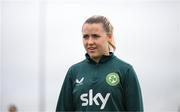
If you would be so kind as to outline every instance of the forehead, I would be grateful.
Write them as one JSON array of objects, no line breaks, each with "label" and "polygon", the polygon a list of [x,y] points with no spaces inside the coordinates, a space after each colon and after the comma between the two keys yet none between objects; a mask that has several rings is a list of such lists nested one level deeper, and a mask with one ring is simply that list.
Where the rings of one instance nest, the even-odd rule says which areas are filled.
[{"label": "forehead", "polygon": [[94,23],[92,24],[86,23],[83,25],[82,32],[83,33],[91,33],[100,32],[98,33],[103,32],[104,32],[103,26],[102,23]]}]

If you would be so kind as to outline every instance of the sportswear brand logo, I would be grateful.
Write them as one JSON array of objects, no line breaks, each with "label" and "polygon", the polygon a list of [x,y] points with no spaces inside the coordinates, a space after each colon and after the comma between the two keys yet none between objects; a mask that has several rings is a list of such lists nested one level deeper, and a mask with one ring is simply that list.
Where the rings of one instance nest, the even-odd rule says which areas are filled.
[{"label": "sportswear brand logo", "polygon": [[[107,102],[110,95],[110,93],[107,93],[104,99],[104,97],[103,97],[101,93],[97,93],[94,97],[93,95],[93,91],[91,88],[89,91],[89,94],[87,93],[82,94],[80,97],[81,101],[83,102],[82,105],[83,106],[91,105],[89,106],[93,105],[94,102],[96,104],[94,105],[99,105],[101,104],[97,101],[101,101],[101,103],[102,103],[100,108],[101,110],[104,109],[105,106]],[[99,98],[101,100],[96,100]]]},{"label": "sportswear brand logo", "polygon": [[84,78],[83,76],[80,80],[76,79],[76,81],[75,81],[77,85],[81,85],[83,83],[84,79]]}]

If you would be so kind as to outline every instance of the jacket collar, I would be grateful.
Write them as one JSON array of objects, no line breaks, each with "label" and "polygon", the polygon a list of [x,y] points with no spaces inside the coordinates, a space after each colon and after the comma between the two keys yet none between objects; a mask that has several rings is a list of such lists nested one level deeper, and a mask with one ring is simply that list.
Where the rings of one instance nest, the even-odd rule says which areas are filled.
[{"label": "jacket collar", "polygon": [[97,64],[106,62],[111,59],[114,55],[113,52],[108,53],[111,55],[103,55],[100,60],[99,63],[97,63],[92,59],[90,57],[88,53],[85,54],[86,58],[90,63]]}]

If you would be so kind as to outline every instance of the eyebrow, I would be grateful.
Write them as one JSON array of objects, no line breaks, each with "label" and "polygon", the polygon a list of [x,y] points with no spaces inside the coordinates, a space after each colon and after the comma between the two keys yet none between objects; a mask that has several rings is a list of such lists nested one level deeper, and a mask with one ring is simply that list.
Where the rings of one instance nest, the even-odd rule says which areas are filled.
[{"label": "eyebrow", "polygon": [[91,34],[91,36],[95,36],[99,37],[101,35],[97,34]]}]

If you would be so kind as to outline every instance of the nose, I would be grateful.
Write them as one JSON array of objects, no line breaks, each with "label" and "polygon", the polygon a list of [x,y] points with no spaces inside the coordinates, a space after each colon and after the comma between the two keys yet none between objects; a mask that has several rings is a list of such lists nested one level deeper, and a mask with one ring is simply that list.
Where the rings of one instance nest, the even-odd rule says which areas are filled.
[{"label": "nose", "polygon": [[90,36],[87,41],[88,44],[93,44],[94,43],[94,39]]}]

